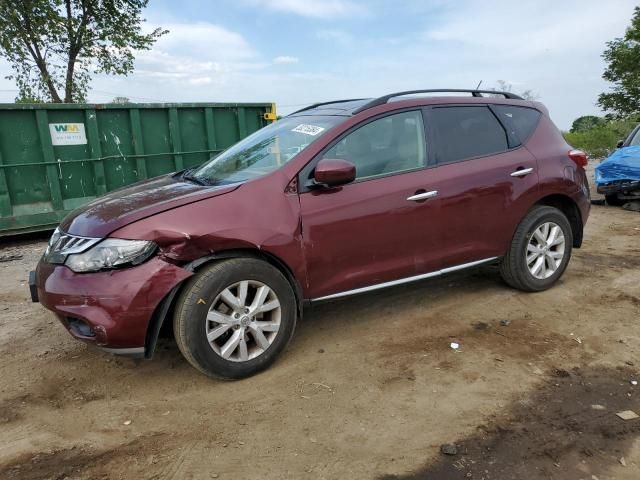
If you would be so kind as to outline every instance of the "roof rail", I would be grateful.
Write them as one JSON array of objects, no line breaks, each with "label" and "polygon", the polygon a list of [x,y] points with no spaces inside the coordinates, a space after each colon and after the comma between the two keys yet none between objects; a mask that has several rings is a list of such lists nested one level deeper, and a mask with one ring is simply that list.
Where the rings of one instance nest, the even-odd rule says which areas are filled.
[{"label": "roof rail", "polygon": [[363,98],[354,98],[355,99],[332,100],[334,101],[321,102],[313,104],[293,112],[288,115],[289,116],[308,110],[313,109],[319,106],[332,104],[339,103],[349,102],[351,101],[366,100]]},{"label": "roof rail", "polygon": [[497,94],[502,95],[507,99],[524,100],[523,98],[510,92],[488,90],[466,89],[427,89],[423,90],[415,90],[392,93],[387,95],[382,96],[372,100],[364,105],[353,111],[353,115],[376,106],[385,104],[392,98],[400,96],[423,93],[446,93],[450,92],[457,93],[471,93],[472,96],[477,97],[482,97],[482,94]]}]

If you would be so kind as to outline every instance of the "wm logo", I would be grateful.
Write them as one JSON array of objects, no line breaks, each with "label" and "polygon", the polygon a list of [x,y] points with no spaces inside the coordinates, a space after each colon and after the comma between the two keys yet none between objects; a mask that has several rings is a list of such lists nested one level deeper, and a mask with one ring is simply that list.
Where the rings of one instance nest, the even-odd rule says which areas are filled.
[{"label": "wm logo", "polygon": [[79,129],[77,124],[58,124],[54,125],[56,132],[61,133],[75,133],[79,132]]}]

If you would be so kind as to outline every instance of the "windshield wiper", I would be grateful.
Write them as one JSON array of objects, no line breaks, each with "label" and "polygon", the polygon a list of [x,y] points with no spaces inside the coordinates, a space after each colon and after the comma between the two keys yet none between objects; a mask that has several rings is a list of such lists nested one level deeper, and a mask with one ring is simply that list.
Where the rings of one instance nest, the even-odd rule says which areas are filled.
[{"label": "windshield wiper", "polygon": [[196,167],[192,167],[192,168],[187,169],[183,172],[182,177],[183,180],[187,180],[200,185],[204,186],[208,186],[209,184],[201,179],[196,177],[192,174]]}]

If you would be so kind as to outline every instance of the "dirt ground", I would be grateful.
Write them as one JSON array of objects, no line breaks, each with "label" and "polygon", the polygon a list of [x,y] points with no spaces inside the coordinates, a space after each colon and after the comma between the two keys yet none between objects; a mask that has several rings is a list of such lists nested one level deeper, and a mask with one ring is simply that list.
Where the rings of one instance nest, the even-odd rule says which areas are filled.
[{"label": "dirt ground", "polygon": [[[324,479],[542,479],[640,479],[640,419],[623,421],[614,414],[622,410],[640,411],[640,388],[630,382],[640,379],[640,214],[613,207],[593,206],[582,249],[576,250],[562,282],[547,292],[528,295],[505,287],[494,266],[317,306],[307,311],[286,354],[269,371],[244,381],[222,382],[208,379],[189,366],[170,339],[163,341],[154,359],[138,363],[104,354],[73,339],[48,311],[28,301],[27,272],[34,267],[46,244],[42,239],[3,244],[0,255],[23,254],[23,259],[0,263],[0,479]],[[457,455],[442,455],[441,444],[456,444]],[[450,347],[450,342],[461,344],[457,352]]]}]

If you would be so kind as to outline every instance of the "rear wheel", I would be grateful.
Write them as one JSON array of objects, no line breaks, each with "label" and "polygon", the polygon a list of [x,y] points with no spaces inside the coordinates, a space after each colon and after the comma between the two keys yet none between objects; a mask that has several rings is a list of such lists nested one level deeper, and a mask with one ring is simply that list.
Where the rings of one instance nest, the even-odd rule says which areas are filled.
[{"label": "rear wheel", "polygon": [[225,378],[240,378],[252,375],[270,366],[286,346],[295,329],[297,313],[295,298],[290,284],[280,271],[264,261],[248,258],[237,258],[221,261],[206,267],[188,284],[180,296],[174,317],[174,332],[179,349],[191,364],[206,375]]},{"label": "rear wheel", "polygon": [[609,195],[605,195],[606,203],[611,206],[621,206],[627,202],[623,199],[619,198],[618,194],[607,194]]},{"label": "rear wheel", "polygon": [[531,210],[519,225],[514,236],[509,250],[503,259],[501,265],[501,273],[504,280],[511,286],[520,290],[532,292],[545,290],[549,288],[562,276],[570,259],[573,241],[572,231],[569,222],[564,214],[558,209],[548,206],[537,206]]}]

